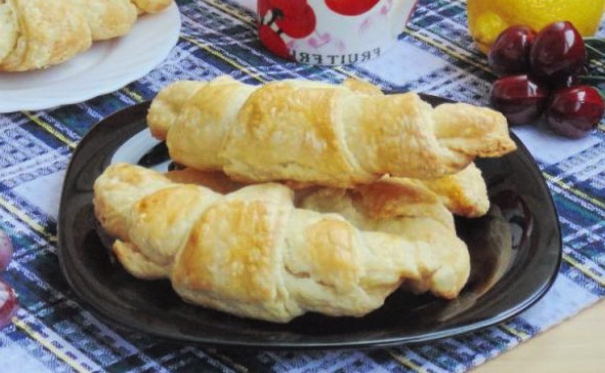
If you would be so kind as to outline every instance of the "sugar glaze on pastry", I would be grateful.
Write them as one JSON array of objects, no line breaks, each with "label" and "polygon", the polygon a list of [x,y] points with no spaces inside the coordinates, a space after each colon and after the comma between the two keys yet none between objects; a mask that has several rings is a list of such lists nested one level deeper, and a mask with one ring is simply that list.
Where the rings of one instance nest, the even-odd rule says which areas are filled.
[{"label": "sugar glaze on pastry", "polygon": [[248,182],[286,180],[337,187],[350,187],[373,182],[384,176],[418,178],[434,178],[454,174],[464,169],[477,157],[497,157],[514,150],[516,146],[509,136],[506,119],[496,111],[467,104],[444,104],[433,108],[414,93],[384,95],[375,86],[357,81],[348,81],[340,85],[298,80],[275,81],[261,86],[245,85],[226,76],[207,82],[178,82],[164,89],[153,102],[148,117],[149,129],[157,138],[166,140],[171,158],[182,165],[201,170],[221,170],[236,179]]},{"label": "sugar glaze on pastry", "polygon": [[44,68],[67,61],[79,53],[89,49],[94,41],[105,40],[125,35],[129,32],[140,14],[160,11],[169,6],[173,0],[4,0],[0,0],[0,71],[26,71]]},{"label": "sugar glaze on pastry", "polygon": [[[451,299],[457,295],[467,280],[469,272],[469,258],[466,246],[456,235],[449,223],[428,216],[382,219],[384,226],[362,226],[378,220],[370,219],[357,225],[343,216],[351,206],[330,206],[334,212],[326,213],[307,208],[296,208],[294,191],[282,184],[268,183],[251,185],[223,194],[198,184],[178,182],[154,171],[127,164],[109,166],[97,180],[94,187],[95,213],[105,230],[117,239],[113,247],[114,253],[127,270],[135,276],[143,279],[168,278],[176,292],[186,301],[242,316],[276,322],[286,322],[307,312],[317,312],[334,316],[362,316],[382,306],[386,297],[401,286],[416,292],[429,291],[437,296]],[[220,183],[214,182],[215,189],[221,189]],[[448,214],[443,206],[441,214]]]}]

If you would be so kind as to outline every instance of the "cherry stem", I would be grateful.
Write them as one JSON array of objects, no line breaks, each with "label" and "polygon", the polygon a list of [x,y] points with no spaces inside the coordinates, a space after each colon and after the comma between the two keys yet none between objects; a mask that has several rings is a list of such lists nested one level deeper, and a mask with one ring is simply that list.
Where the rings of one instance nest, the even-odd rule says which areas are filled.
[{"label": "cherry stem", "polygon": [[605,41],[605,38],[597,37],[584,37],[583,39],[586,41]]},{"label": "cherry stem", "polygon": [[590,49],[593,52],[605,58],[605,53],[602,52],[598,49],[590,45],[586,44],[586,48]]},{"label": "cherry stem", "polygon": [[588,80],[605,81],[605,76],[580,76],[581,79]]}]

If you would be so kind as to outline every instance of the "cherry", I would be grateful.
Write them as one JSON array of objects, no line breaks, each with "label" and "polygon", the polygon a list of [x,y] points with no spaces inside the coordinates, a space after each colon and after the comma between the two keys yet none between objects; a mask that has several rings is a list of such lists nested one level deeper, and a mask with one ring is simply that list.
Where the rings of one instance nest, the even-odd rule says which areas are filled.
[{"label": "cherry", "polygon": [[549,126],[555,133],[572,138],[579,138],[585,136],[596,127],[603,116],[605,111],[605,106],[603,100],[597,90],[589,86],[575,86],[577,87],[565,88],[556,91],[551,102],[546,111],[546,119]]},{"label": "cherry", "polygon": [[524,26],[512,26],[501,33],[493,45],[488,55],[488,61],[489,65],[494,72],[500,76],[519,74],[529,72],[529,55],[532,44],[537,34],[531,28]]},{"label": "cherry", "polygon": [[547,26],[539,32],[535,39],[530,52],[530,63],[533,74],[539,79],[550,84],[561,85],[561,82],[566,80],[570,76],[577,75],[586,62],[587,58],[586,48],[581,35],[570,22],[557,22]]},{"label": "cherry", "polygon": [[511,125],[526,124],[534,120],[538,119],[545,105],[549,92],[538,83],[532,80],[526,75],[517,75],[498,79],[493,85],[490,94],[490,102],[493,107],[504,114]]},{"label": "cherry", "polygon": [[259,28],[259,37],[265,47],[278,56],[287,59],[292,59],[290,52],[286,44],[282,38],[274,31],[269,27],[265,25],[261,25]]},{"label": "cherry", "polygon": [[374,7],[380,0],[325,0],[327,6],[333,11],[342,15],[349,16],[355,16],[360,15],[368,11]]}]

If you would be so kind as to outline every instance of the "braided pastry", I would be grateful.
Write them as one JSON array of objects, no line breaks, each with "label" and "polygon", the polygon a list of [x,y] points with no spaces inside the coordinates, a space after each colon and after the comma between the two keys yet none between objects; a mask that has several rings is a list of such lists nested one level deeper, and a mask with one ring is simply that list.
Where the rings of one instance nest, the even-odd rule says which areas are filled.
[{"label": "braided pastry", "polygon": [[[350,206],[338,212],[344,214],[326,213],[295,207],[293,191],[282,184],[270,183],[246,186],[233,192],[222,194],[200,185],[177,183],[156,172],[132,165],[118,164],[109,167],[97,180],[94,187],[95,212],[105,230],[117,238],[113,248],[117,257],[129,272],[140,278],[169,278],[176,292],[187,301],[242,316],[277,322],[286,322],[307,312],[317,312],[334,316],[362,316],[380,307],[387,296],[402,285],[415,292],[429,291],[439,297],[454,298],[464,285],[469,273],[469,256],[465,245],[448,224],[426,217],[397,218],[348,222],[344,217]],[[302,197],[312,198],[313,194]]]},{"label": "braided pastry", "polygon": [[4,0],[0,0],[0,71],[25,71],[44,68],[61,63],[90,48],[94,41],[110,39],[127,34],[135,23],[139,14],[143,12],[155,12],[163,9],[170,5],[173,0]]},{"label": "braided pastry", "polygon": [[[336,195],[346,194],[353,195],[362,195],[365,200],[371,200],[373,206],[380,206],[379,212],[373,212],[373,208],[365,212],[371,216],[384,216],[387,205],[378,202],[382,195],[388,196],[385,201],[393,202],[396,211],[401,212],[401,208],[412,208],[412,206],[419,206],[417,210],[428,209],[428,205],[421,205],[426,202],[433,204],[438,203],[445,206],[449,211],[457,215],[472,218],[485,215],[490,207],[486,184],[481,172],[473,162],[463,170],[456,174],[434,179],[418,179],[385,177],[372,184],[360,185],[356,188],[348,191],[331,188],[326,188],[305,184],[301,185],[287,181],[283,183],[297,191],[297,196],[306,195],[319,189],[325,189],[324,193],[330,193]],[[236,182],[228,177],[224,173],[215,171],[205,172],[191,169],[168,172],[168,177],[175,182],[201,184],[216,190],[223,194],[240,189],[248,184]],[[398,196],[395,203],[392,197],[394,193]]]},{"label": "braided pastry", "polygon": [[369,84],[352,81],[340,85],[294,80],[272,82],[259,87],[243,84],[226,76],[207,82],[178,82],[164,89],[153,102],[148,117],[149,129],[158,139],[166,139],[171,158],[178,163],[200,170],[222,170],[234,179],[249,182],[285,180],[336,187],[350,187],[375,181],[386,174],[397,177],[434,178],[453,174],[465,168],[478,156],[493,157],[505,154],[517,148],[509,136],[506,119],[495,111],[466,104],[445,104],[433,108],[414,93],[385,95]]}]

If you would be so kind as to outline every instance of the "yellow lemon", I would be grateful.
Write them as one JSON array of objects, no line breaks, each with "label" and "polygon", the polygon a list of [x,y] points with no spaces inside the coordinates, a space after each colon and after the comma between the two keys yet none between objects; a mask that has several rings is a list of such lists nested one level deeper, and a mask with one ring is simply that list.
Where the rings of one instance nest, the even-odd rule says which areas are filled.
[{"label": "yellow lemon", "polygon": [[499,34],[509,26],[518,25],[525,25],[531,27],[538,32],[545,26],[555,21],[570,21],[583,36],[595,35],[605,7],[605,0],[468,0],[468,16],[470,32],[482,51],[487,52]]}]

